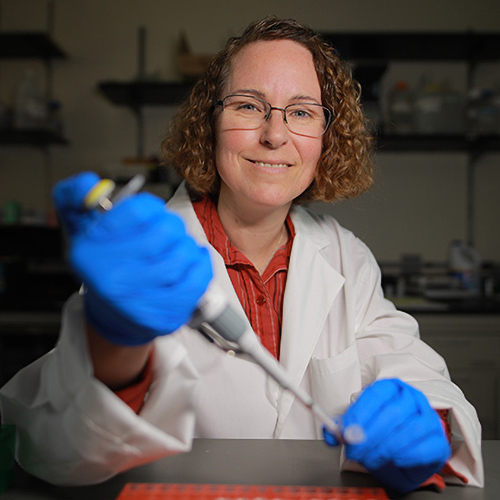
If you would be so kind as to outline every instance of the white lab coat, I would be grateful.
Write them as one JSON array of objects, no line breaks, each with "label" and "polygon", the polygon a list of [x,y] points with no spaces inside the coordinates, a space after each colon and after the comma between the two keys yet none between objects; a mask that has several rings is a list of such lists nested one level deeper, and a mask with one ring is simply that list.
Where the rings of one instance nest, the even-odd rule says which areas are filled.
[{"label": "white lab coat", "polygon": [[[60,339],[55,349],[22,371],[2,389],[0,399],[5,422],[17,424],[19,432],[17,458],[25,469],[55,484],[86,484],[102,481],[125,469],[171,454],[188,450],[193,437],[216,438],[258,438],[321,439],[320,427],[308,412],[288,393],[283,391],[250,361],[228,356],[186,326],[171,335],[156,339],[152,386],[144,406],[138,416],[93,376],[85,342],[82,296],[74,295],[64,309]],[[444,360],[419,339],[417,323],[409,316],[397,310],[382,296],[379,267],[366,246],[329,216],[320,217],[296,206],[291,213],[296,233],[291,256],[285,295],[280,360],[295,381],[308,391],[332,415],[343,412],[361,390],[377,378],[399,377],[423,391],[435,409],[452,408],[453,454],[450,465],[468,478],[471,485],[483,486],[483,473],[480,444],[480,427],[475,410],[465,399],[461,390],[451,383]],[[183,217],[191,234],[202,243],[208,244],[185,190],[182,186],[168,205]],[[221,258],[211,247],[216,280],[234,306],[243,313]],[[342,459],[343,468],[354,466]]]}]

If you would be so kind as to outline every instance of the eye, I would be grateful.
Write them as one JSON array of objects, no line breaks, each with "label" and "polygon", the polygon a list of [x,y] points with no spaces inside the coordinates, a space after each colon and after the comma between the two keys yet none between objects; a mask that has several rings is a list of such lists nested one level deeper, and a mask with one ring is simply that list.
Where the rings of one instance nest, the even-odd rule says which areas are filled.
[{"label": "eye", "polygon": [[303,109],[298,109],[293,111],[294,116],[302,118],[307,118],[311,116],[311,115],[307,110]]},{"label": "eye", "polygon": [[299,104],[288,107],[288,116],[293,119],[302,120],[315,119],[317,114],[314,109],[306,105]]},{"label": "eye", "polygon": [[255,103],[249,102],[242,102],[238,105],[238,109],[251,111],[258,110],[257,105],[256,107]]},{"label": "eye", "polygon": [[323,123],[325,122],[325,114],[323,106],[312,103],[297,103],[299,104],[294,104],[287,107],[287,115],[288,119],[297,123],[301,122],[304,123],[314,122]]},{"label": "eye", "polygon": [[254,114],[265,113],[265,104],[256,99],[254,99],[248,96],[234,96],[226,101],[226,107],[236,112],[244,114]]}]

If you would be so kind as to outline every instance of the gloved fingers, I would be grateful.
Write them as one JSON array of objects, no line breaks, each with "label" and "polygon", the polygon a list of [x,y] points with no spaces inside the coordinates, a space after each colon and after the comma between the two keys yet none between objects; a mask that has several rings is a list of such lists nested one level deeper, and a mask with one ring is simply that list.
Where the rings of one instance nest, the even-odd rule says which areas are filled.
[{"label": "gloved fingers", "polygon": [[336,437],[324,426],[322,426],[322,430],[323,438],[326,444],[333,447],[340,445],[340,443]]},{"label": "gloved fingers", "polygon": [[343,417],[343,423],[346,425],[356,424],[360,425],[363,429],[368,430],[376,418],[380,416],[381,410],[391,405],[400,397],[401,389],[397,380],[391,379],[385,379],[376,381],[365,389],[354,403],[348,408]]},{"label": "gloved fingers", "polygon": [[[433,462],[448,456],[449,449],[446,436],[442,427],[439,417],[429,404],[426,397],[418,390],[400,381],[393,385],[397,390],[390,401],[386,400],[380,409],[364,427],[366,439],[362,444],[347,446],[346,451],[348,458],[359,462],[369,469],[376,469],[400,456],[401,464],[417,464]],[[357,402],[353,406],[353,410],[362,413],[364,409],[363,402],[360,396],[358,408],[354,408]],[[344,424],[348,424],[350,415],[344,415]],[[369,390],[367,395],[372,396],[375,391]],[[381,384],[381,388],[388,387],[388,384]]]},{"label": "gloved fingers", "polygon": [[343,415],[342,421],[344,427],[354,424],[360,425],[364,432],[366,439],[351,451],[357,453],[364,453],[371,447],[375,447],[394,431],[407,417],[409,412],[415,411],[414,402],[410,395],[402,387],[397,380],[388,379],[377,381],[368,387]]},{"label": "gloved fingers", "polygon": [[379,465],[390,458],[392,451],[386,444],[396,435],[400,436],[400,442],[402,446],[408,437],[406,431],[411,427],[411,423],[419,413],[419,401],[414,397],[415,390],[397,379],[377,381],[366,389],[345,414],[343,418],[343,425],[347,426],[353,423],[357,423],[361,425],[365,434],[365,439],[362,443],[347,446],[346,451],[348,458],[364,464],[368,462],[371,466]]},{"label": "gloved fingers", "polygon": [[401,467],[413,467],[435,462],[444,464],[451,454],[451,451],[448,439],[440,418],[436,411],[431,407],[426,397],[419,391],[414,390],[413,396],[417,401],[419,409],[419,413],[411,423],[411,428],[406,432],[409,434],[406,438],[407,446],[398,445],[397,436],[392,437],[390,444],[393,448],[393,452],[394,462]]},{"label": "gloved fingers", "polygon": [[428,465],[434,463],[444,465],[451,455],[451,450],[450,445],[445,435],[441,435],[437,432],[433,432],[424,439],[411,443],[405,448],[400,448],[394,451],[393,456],[393,460],[396,465],[403,468],[408,468]]},{"label": "gloved fingers", "polygon": [[98,183],[100,179],[98,175],[93,172],[83,172],[62,180],[56,183],[52,191],[52,196],[56,209],[61,212],[67,209],[79,209],[84,208],[84,200],[89,191]]},{"label": "gloved fingers", "polygon": [[[113,285],[117,287],[124,286],[128,283],[153,287],[168,286],[181,280],[191,268],[196,269],[202,259],[206,259],[210,268],[209,255],[185,232],[182,225],[178,227],[182,230],[182,235],[176,230],[175,234],[168,234],[170,230],[161,221],[157,224],[153,221],[148,227],[136,234],[131,234],[128,238],[111,235],[104,241],[96,241],[82,236],[78,245],[74,246],[70,254],[73,267],[87,284],[99,288],[99,281],[108,288]],[[87,257],[92,254],[98,254],[100,258],[91,260]],[[137,266],[141,266],[141,273],[137,274],[132,271]],[[176,223],[180,220],[176,217],[171,220]]]},{"label": "gloved fingers", "polygon": [[[142,238],[148,234],[156,235],[158,241],[166,237],[170,242],[185,235],[185,227],[180,217],[167,210],[164,201],[158,197],[149,193],[138,193],[123,200],[107,212],[100,214],[99,222],[90,228],[85,236],[91,241],[120,242],[125,237],[131,242],[135,238]],[[163,230],[163,234],[158,233]]]},{"label": "gloved fingers", "polygon": [[381,442],[376,446],[366,449],[359,459],[367,469],[371,470],[383,467],[387,462],[392,462],[401,467],[413,467],[441,461],[448,459],[449,447],[446,436],[439,426],[435,426],[424,418],[416,417],[411,417],[397,428]]},{"label": "gloved fingers", "polygon": [[148,264],[143,271],[143,275],[140,279],[148,282],[151,286],[158,287],[168,287],[180,282],[185,282],[190,275],[196,278],[196,274],[202,271],[205,266],[211,268],[210,258],[207,251],[201,247],[190,237],[185,237],[183,240],[179,241],[173,246],[167,249],[160,255],[156,255],[148,259]]},{"label": "gloved fingers", "polygon": [[[116,311],[129,318],[131,322],[158,334],[165,334],[176,330],[190,319],[197,303],[205,291],[212,277],[212,270],[209,253],[206,248],[196,246],[197,257],[188,266],[178,265],[174,276],[167,257],[164,270],[158,267],[136,262],[119,266],[109,263],[102,268],[98,266],[86,272],[88,290],[100,297],[112,296]],[[164,277],[165,272],[170,273],[168,279]],[[133,271],[140,268],[139,273]],[[183,273],[177,272],[182,268]]]},{"label": "gloved fingers", "polygon": [[99,181],[99,177],[94,172],[84,172],[58,182],[54,187],[52,191],[52,196],[54,204],[60,220],[67,233],[71,236],[86,230],[86,228],[93,224],[99,214],[93,210],[89,211],[84,206],[84,200],[86,195]]}]

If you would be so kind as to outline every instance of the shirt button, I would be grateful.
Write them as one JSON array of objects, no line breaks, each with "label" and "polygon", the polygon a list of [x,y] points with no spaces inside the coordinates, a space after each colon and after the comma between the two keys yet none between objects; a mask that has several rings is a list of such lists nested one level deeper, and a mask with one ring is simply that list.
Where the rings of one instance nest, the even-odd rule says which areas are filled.
[{"label": "shirt button", "polygon": [[262,305],[266,303],[266,298],[264,296],[260,296],[256,299],[256,303],[259,305]]}]

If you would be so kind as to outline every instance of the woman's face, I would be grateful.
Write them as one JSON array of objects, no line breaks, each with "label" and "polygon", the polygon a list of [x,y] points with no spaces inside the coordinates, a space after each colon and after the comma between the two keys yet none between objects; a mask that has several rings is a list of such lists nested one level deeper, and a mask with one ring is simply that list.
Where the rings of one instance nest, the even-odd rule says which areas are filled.
[{"label": "woman's face", "polygon": [[[216,163],[221,182],[219,201],[229,204],[235,210],[288,208],[294,198],[301,194],[312,182],[322,149],[322,137],[310,137],[298,135],[289,131],[283,119],[283,112],[273,109],[270,118],[257,129],[245,130],[230,127],[224,117],[224,111],[219,112],[216,122]],[[255,42],[244,47],[233,59],[230,74],[221,98],[231,94],[244,94],[262,98],[275,107],[284,108],[290,104],[300,102],[312,102],[321,104],[321,90],[311,54],[304,46],[289,40]]]}]

